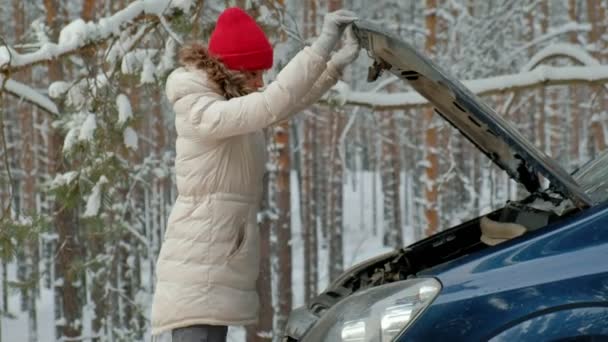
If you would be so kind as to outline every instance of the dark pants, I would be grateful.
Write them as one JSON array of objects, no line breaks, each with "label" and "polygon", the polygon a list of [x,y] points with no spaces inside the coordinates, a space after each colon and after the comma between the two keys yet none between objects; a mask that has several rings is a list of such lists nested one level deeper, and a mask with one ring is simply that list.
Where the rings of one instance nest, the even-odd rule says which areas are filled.
[{"label": "dark pants", "polygon": [[226,342],[228,326],[199,325],[196,325],[172,330],[172,342]]}]

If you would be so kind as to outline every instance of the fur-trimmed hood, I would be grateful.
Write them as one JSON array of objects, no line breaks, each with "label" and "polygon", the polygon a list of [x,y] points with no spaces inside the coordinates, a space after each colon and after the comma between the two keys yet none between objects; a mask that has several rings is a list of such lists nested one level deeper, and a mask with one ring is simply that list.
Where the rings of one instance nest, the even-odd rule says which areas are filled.
[{"label": "fur-trimmed hood", "polygon": [[246,76],[242,73],[229,70],[225,66],[220,60],[212,56],[206,47],[201,44],[193,43],[183,47],[179,53],[179,58],[181,65],[188,69],[194,69],[205,72],[208,79],[216,85],[224,98],[228,99],[245,95],[253,91],[247,88],[246,83]]}]

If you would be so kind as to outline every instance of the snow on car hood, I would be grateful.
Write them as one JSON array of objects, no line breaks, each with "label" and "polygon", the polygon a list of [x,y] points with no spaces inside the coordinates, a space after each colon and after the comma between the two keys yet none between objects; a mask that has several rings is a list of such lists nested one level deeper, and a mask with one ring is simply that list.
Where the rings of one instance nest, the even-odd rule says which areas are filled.
[{"label": "snow on car hood", "polygon": [[355,33],[364,49],[368,51],[374,60],[374,67],[370,68],[370,81],[378,77],[378,70],[388,70],[398,77],[405,80],[434,106],[437,113],[449,122],[496,164],[532,193],[542,190],[538,175],[539,173],[549,180],[553,189],[572,201],[577,207],[586,207],[594,204],[590,197],[584,193],[573,178],[556,162],[538,149],[522,135],[516,129],[512,124],[499,115],[456,79],[437,66],[429,59],[418,52],[411,46],[400,38],[368,22],[360,20],[355,23]]}]

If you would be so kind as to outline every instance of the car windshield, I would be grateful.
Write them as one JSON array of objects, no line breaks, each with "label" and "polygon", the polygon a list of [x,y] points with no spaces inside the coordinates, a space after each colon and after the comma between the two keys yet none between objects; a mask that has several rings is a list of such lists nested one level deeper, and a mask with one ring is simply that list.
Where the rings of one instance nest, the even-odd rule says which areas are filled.
[{"label": "car windshield", "polygon": [[600,203],[608,199],[608,151],[605,151],[597,157],[587,163],[573,173],[573,177],[577,182],[582,190],[596,203]]}]

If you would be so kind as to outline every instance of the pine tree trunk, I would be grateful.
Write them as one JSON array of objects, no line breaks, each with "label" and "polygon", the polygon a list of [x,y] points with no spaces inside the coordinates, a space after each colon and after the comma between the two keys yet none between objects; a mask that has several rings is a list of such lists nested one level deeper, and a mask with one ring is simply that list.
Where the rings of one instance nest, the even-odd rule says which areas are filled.
[{"label": "pine tree trunk", "polygon": [[94,19],[95,15],[96,0],[83,0],[82,9],[82,19],[86,21],[90,21]]},{"label": "pine tree trunk", "polygon": [[403,247],[403,235],[401,211],[400,198],[400,178],[399,147],[399,141],[396,130],[397,129],[393,111],[385,111],[380,113],[381,130],[383,138],[381,145],[381,176],[384,204],[384,223],[383,244],[397,249]]},{"label": "pine tree trunk", "polygon": [[422,231],[424,227],[421,217],[419,208],[420,208],[418,199],[422,197],[419,190],[420,186],[419,177],[419,167],[417,167],[418,161],[420,157],[420,150],[419,146],[420,136],[418,125],[419,111],[414,109],[408,116],[406,125],[407,129],[406,136],[411,145],[406,150],[405,166],[408,174],[408,183],[405,192],[405,196],[408,207],[409,225],[413,230],[411,235],[414,241],[417,241],[423,237]]},{"label": "pine tree trunk", "polygon": [[[137,314],[130,299],[135,297],[138,287],[137,281],[138,275],[135,271],[135,263],[128,260],[133,257],[134,251],[132,247],[135,244],[130,233],[126,232],[122,232],[119,249],[120,267],[121,273],[120,275],[122,287],[118,290],[122,292],[119,299],[122,303],[124,310],[120,328],[129,331],[129,338],[139,337],[137,339],[141,339],[142,327],[137,325]],[[155,144],[161,143],[152,128],[155,122],[157,113],[149,108],[150,104],[145,101],[139,101],[143,91],[134,85],[129,99],[134,113],[141,112],[151,112],[150,119],[141,122],[137,122],[134,128],[139,136],[153,136]],[[137,155],[125,152],[125,159],[130,160],[131,164],[136,164],[139,159]],[[160,191],[157,190],[159,181],[158,179],[153,179],[152,184],[157,193],[157,198],[160,199]],[[124,216],[124,220],[128,225],[132,220],[131,211],[127,211]],[[159,222],[163,220],[162,213],[162,209],[157,204],[157,213]],[[154,148],[148,148],[147,155],[153,155]],[[125,198],[129,189],[120,189]],[[140,145],[137,150],[146,151]]]},{"label": "pine tree trunk", "polygon": [[[57,255],[56,269],[55,290],[56,299],[57,337],[59,339],[66,337],[76,337],[81,335],[81,318],[82,299],[79,291],[75,284],[79,279],[79,274],[72,267],[72,262],[79,259],[80,254],[78,248],[79,243],[76,238],[74,230],[75,226],[72,209],[64,208],[58,203],[55,209],[57,210],[54,221],[58,235],[56,255]],[[56,171],[61,172],[61,167]],[[54,144],[59,143],[54,140]]]},{"label": "pine tree trunk", "polygon": [[276,126],[274,131],[274,144],[277,170],[276,179],[276,194],[275,201],[276,219],[273,223],[273,229],[276,235],[276,254],[278,261],[277,269],[278,291],[278,304],[275,319],[275,332],[279,334],[283,333],[288,316],[292,308],[292,272],[291,233],[290,210],[290,175],[289,130],[289,122],[284,122]]},{"label": "pine tree trunk", "polygon": [[[425,188],[425,208],[426,226],[425,235],[428,236],[435,234],[439,228],[438,197],[437,182],[439,167],[439,163],[437,153],[437,130],[433,125],[434,112],[432,107],[426,107],[424,110],[424,127],[426,128],[425,139],[426,180],[426,184],[423,184]],[[437,16],[435,10],[437,7],[437,0],[426,0],[426,8],[428,12],[426,15],[426,28],[428,33],[425,45],[425,50],[428,55],[433,55],[436,45],[437,34],[436,27]]]},{"label": "pine tree trunk", "polygon": [[[607,18],[608,4],[604,1],[598,1],[598,13],[597,11],[599,25],[598,42],[600,53],[598,58],[601,64],[606,64],[608,61],[608,27]],[[608,134],[608,95],[605,88],[600,92],[601,98],[598,115],[599,122],[602,132],[600,140],[598,143],[598,147],[600,152],[605,150],[607,144]]]},{"label": "pine tree trunk", "polygon": [[320,118],[316,126],[316,138],[314,162],[315,162],[315,188],[315,200],[317,216],[316,221],[322,237],[319,241],[323,249],[327,248],[328,229],[327,225],[328,219],[327,199],[328,187],[328,170],[327,165],[329,158],[329,148],[330,142],[329,133],[329,116],[332,114],[325,108],[320,108],[318,113]]},{"label": "pine tree trunk", "polygon": [[[75,217],[76,213],[74,208],[66,207],[59,199],[54,204],[53,224],[57,232],[55,275],[55,291],[56,305],[55,309],[56,327],[56,338],[60,339],[64,337],[76,337],[82,334],[82,325],[77,322],[82,322],[81,310],[83,302],[80,292],[74,283],[79,281],[77,272],[72,267],[72,262],[79,259],[81,255],[78,248],[79,244],[76,237]],[[52,128],[50,135],[49,160],[49,166],[51,178],[68,170],[65,164],[62,151],[64,136],[58,129]],[[43,0],[46,11],[46,20],[52,32],[52,39],[56,41],[63,20],[58,16],[57,9],[60,8],[58,1],[50,0]],[[63,76],[61,65],[55,62],[50,62],[48,72],[50,82],[61,80]]]},{"label": "pine tree trunk", "polygon": [[[326,195],[327,203],[327,209],[325,217],[322,217],[325,223],[329,245],[328,255],[329,277],[330,281],[334,280],[338,275],[342,273],[344,267],[342,231],[343,231],[343,220],[342,216],[343,208],[342,194],[343,188],[343,169],[341,161],[337,152],[339,151],[339,138],[341,134],[343,126],[343,119],[341,113],[330,108],[325,118],[329,121],[327,128],[322,130],[326,132],[327,144],[324,144],[327,158],[325,158],[330,170],[328,178],[322,178],[327,180],[327,191]],[[342,7],[342,0],[328,0],[328,12],[332,12]]]},{"label": "pine tree trunk", "polygon": [[[316,122],[314,117],[304,117],[303,122],[302,147],[300,152],[302,177],[301,182],[301,212],[302,222],[301,229],[304,246],[304,299],[306,304],[309,304],[311,299],[317,294],[318,278],[318,244],[314,189],[313,185],[315,181],[315,162],[314,158]],[[306,37],[311,37],[315,36],[316,6],[316,0],[310,0],[303,3],[304,11],[304,33]]]},{"label": "pine tree trunk", "polygon": [[301,228],[304,245],[304,259],[305,303],[309,304],[311,299],[317,294],[317,288],[318,278],[317,269],[318,257],[317,230],[313,187],[314,177],[314,160],[313,156],[314,152],[314,139],[315,123],[314,118],[306,118],[303,124],[302,149],[301,153],[302,161],[302,182],[301,186],[302,200],[301,217],[302,215],[302,226]]},{"label": "pine tree trunk", "polygon": [[[549,153],[550,151],[550,145],[547,140],[548,135],[547,132],[547,112],[546,108],[547,104],[547,91],[546,87],[543,87],[539,90],[540,94],[539,106],[537,111],[538,115],[537,122],[537,143],[542,152]],[[548,0],[542,0],[540,4],[541,7],[540,20],[541,35],[547,34],[548,26],[549,5]]]},{"label": "pine tree trunk", "polygon": [[[91,298],[95,307],[94,311],[95,315],[92,320],[92,332],[94,335],[102,333],[104,327],[103,323],[107,318],[107,302],[105,292],[105,287],[107,280],[107,270],[100,269],[105,266],[101,266],[98,268],[92,268],[90,283],[91,285]],[[90,259],[103,255],[105,253],[104,246],[104,234],[100,231],[94,231],[89,233],[88,242],[89,249],[88,250]]]},{"label": "pine tree trunk", "polygon": [[[569,87],[569,96],[572,100],[572,105],[570,109],[571,129],[571,141],[570,146],[571,146],[569,154],[576,165],[581,165],[580,155],[579,153],[580,149],[581,125],[581,112],[579,103],[581,98],[580,96],[581,92],[575,85],[574,87]],[[569,18],[571,22],[578,22],[578,17],[576,0],[568,0],[568,8]],[[569,35],[569,40],[571,44],[578,44],[578,39],[577,32],[571,32]]]},{"label": "pine tree trunk", "polygon": [[[364,144],[368,157],[368,162],[367,169],[371,177],[371,200],[372,232],[373,236],[377,236],[378,232],[377,191],[378,193],[377,185],[379,174],[378,163],[378,149],[377,144],[379,133],[375,130],[367,129],[364,133]],[[367,120],[371,126],[371,120]]]},{"label": "pine tree trunk", "polygon": [[[23,177],[20,181],[21,185],[19,190],[21,201],[18,215],[30,216],[36,214],[36,184],[34,142],[34,126],[32,108],[28,103],[17,103],[17,110],[19,121],[19,134],[21,150],[20,166]],[[23,309],[28,312],[28,325],[29,341],[34,342],[38,340],[38,326],[36,300],[39,287],[38,277],[39,267],[38,238],[31,237],[23,250],[24,276],[22,280],[32,284],[22,291]],[[25,29],[27,25],[26,18],[25,1],[13,0],[13,14],[15,21],[15,37],[17,41],[24,41]],[[31,83],[31,69],[25,69],[12,77],[26,84]]]},{"label": "pine tree trunk", "polygon": [[[588,20],[591,24],[591,30],[589,33],[589,42],[595,46],[595,51],[592,51],[592,54],[598,61],[603,62],[604,51],[603,49],[606,45],[602,36],[605,31],[605,8],[601,5],[602,1],[592,0],[587,0],[587,10]],[[602,151],[606,149],[605,124],[601,114],[592,115],[591,125],[590,128],[593,135],[594,145],[594,152]],[[595,86],[593,90],[598,93],[601,111],[605,111],[606,100],[605,90],[599,88],[603,86]]]},{"label": "pine tree trunk", "polygon": [[339,138],[343,129],[343,114],[337,111],[330,115],[331,142],[330,145],[330,169],[328,199],[328,220],[327,225],[329,232],[329,280],[333,281],[344,271],[343,248],[343,207],[342,209],[343,201],[342,197],[343,187],[343,167],[342,162],[338,153],[339,149]]},{"label": "pine tree trunk", "polygon": [[[257,325],[247,327],[247,342],[267,342],[273,340],[273,319],[271,263],[271,244],[270,240],[271,230],[271,221],[267,215],[263,215],[262,222],[259,223],[260,235],[260,264],[259,277],[257,281],[257,291],[259,295],[260,302],[259,319]],[[261,207],[262,212],[267,212],[268,208],[268,198],[265,198]],[[267,188],[269,184],[265,183],[263,187]]]},{"label": "pine tree trunk", "polygon": [[[535,95],[539,95],[531,98],[528,107],[519,111],[522,112],[521,118],[521,122],[525,122],[526,119],[528,123],[527,128],[527,133],[530,140],[538,147],[539,146],[539,137],[537,133],[537,122],[538,110],[538,101],[537,97],[540,97],[541,90],[534,90]],[[535,28],[536,22],[535,16],[531,13],[526,14],[527,28],[525,38],[526,41],[532,41],[535,37],[536,32]],[[534,52],[533,48],[529,48],[527,52],[528,58],[532,58]],[[523,117],[526,113],[529,117]]]}]

